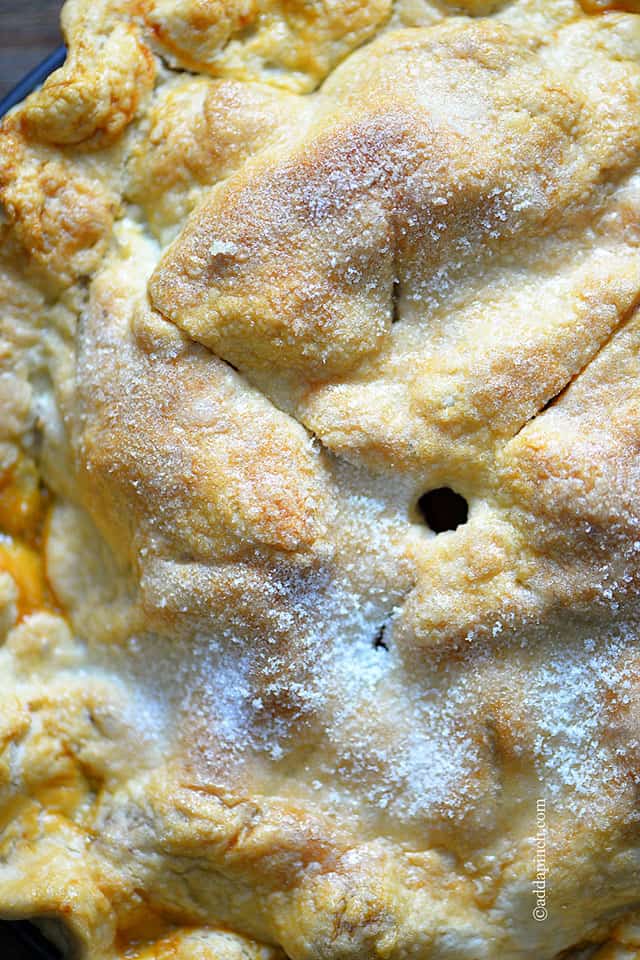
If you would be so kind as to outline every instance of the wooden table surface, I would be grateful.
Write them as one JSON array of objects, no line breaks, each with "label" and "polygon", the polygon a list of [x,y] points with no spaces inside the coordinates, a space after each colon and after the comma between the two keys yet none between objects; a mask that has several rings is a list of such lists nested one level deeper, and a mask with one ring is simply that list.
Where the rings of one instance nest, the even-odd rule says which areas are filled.
[{"label": "wooden table surface", "polygon": [[59,15],[63,0],[0,0],[0,98],[26,73],[63,42],[59,26]]}]

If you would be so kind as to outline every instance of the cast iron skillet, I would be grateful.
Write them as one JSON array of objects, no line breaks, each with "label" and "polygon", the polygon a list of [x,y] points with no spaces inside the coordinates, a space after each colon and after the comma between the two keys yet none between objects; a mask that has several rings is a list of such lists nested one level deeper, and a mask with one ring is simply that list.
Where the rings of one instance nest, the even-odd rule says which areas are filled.
[{"label": "cast iron skillet", "polygon": [[[58,949],[46,939],[34,925],[26,920],[0,921],[0,956],[5,960],[62,960],[62,955]],[[0,101],[0,118],[26,97],[30,92],[43,83],[47,76],[63,64],[66,56],[66,47],[60,46],[32,70],[6,95]]]}]

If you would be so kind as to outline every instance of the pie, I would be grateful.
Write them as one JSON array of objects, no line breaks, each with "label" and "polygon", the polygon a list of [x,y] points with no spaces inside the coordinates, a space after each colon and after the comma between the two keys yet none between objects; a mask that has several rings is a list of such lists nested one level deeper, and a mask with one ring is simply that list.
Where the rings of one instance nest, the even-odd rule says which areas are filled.
[{"label": "pie", "polygon": [[94,960],[544,960],[559,957],[629,960],[640,957],[640,9],[635,0],[68,0],[61,16],[69,52],[65,65],[5,118],[1,127],[0,530],[0,917],[30,919],[73,956]]}]

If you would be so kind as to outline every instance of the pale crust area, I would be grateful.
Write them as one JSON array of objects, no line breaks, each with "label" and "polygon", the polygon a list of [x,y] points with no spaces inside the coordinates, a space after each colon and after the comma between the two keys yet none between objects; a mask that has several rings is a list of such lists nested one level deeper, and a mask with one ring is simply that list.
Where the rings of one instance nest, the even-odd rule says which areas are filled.
[{"label": "pale crust area", "polygon": [[144,0],[145,18],[162,53],[178,65],[215,76],[224,75],[244,80],[260,80],[281,88],[302,92],[312,91],[341,59],[373,37],[391,14],[391,0],[331,0],[327,2],[296,0],[216,0],[207,4],[196,0]]},{"label": "pale crust area", "polygon": [[[0,916],[34,918],[51,938],[86,960],[548,960],[561,955],[616,960],[638,957],[640,724],[640,123],[640,21],[637,4],[533,0],[277,2],[273,0],[68,0],[63,13],[68,62],[2,123],[0,153]],[[468,521],[436,536],[419,516],[418,497],[444,485],[467,498]],[[546,916],[533,918],[539,801],[545,804]]]}]

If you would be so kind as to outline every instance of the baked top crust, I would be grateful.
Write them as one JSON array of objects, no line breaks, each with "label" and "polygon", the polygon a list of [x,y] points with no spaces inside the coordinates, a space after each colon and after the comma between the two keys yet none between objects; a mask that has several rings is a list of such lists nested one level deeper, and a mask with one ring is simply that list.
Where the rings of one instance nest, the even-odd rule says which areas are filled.
[{"label": "baked top crust", "polygon": [[[640,11],[635,3],[520,0],[280,2],[273,0],[68,0],[63,12],[68,61],[3,122],[0,144],[1,251],[0,414],[0,915],[35,918],[90,960],[424,960],[543,960],[575,947],[601,959],[639,956],[640,653],[638,646],[640,519]],[[418,516],[420,496],[450,486],[468,502],[468,522],[436,535]],[[535,916],[541,808],[544,821],[545,917]]]}]

